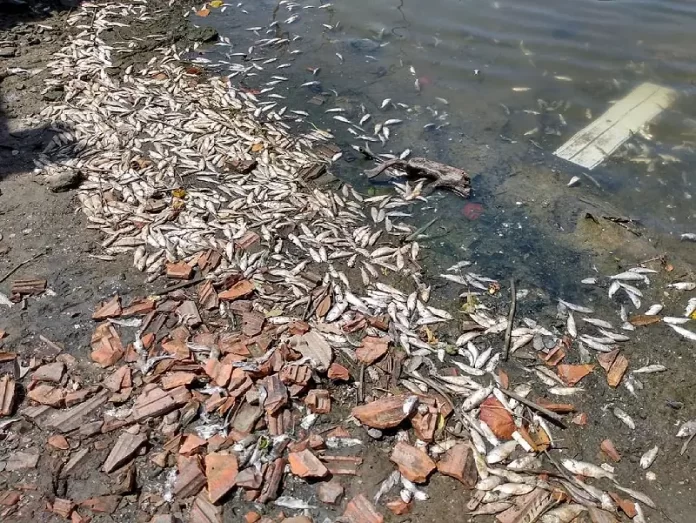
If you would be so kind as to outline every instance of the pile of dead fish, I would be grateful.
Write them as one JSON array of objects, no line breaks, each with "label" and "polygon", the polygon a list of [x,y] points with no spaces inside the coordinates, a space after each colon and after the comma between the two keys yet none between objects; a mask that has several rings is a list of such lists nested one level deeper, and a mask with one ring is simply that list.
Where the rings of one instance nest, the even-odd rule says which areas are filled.
[{"label": "pile of dead fish", "polygon": [[[132,346],[124,347],[114,326],[125,314],[116,297],[97,312],[97,319],[108,319],[95,332],[92,359],[104,368],[124,363],[94,397],[117,404],[123,426],[138,424],[151,417],[163,419],[157,430],[171,437],[163,450],[178,458],[166,499],[191,498],[192,521],[216,521],[221,517],[216,506],[237,488],[250,500],[313,513],[311,502],[281,496],[286,463],[293,478],[324,478],[356,473],[359,456],[332,458],[324,449],[361,447],[370,437],[396,439],[391,458],[398,468],[375,493],[358,494],[345,508],[344,517],[354,523],[383,521],[377,507],[382,501],[397,514],[428,498],[424,484],[436,469],[474,490],[469,509],[472,514],[497,514],[500,521],[568,522],[588,510],[596,522],[621,510],[639,523],[644,520],[642,505],[655,506],[650,497],[616,483],[612,468],[554,456],[554,424],[564,426],[575,406],[543,399],[543,395],[569,396],[583,391],[576,384],[592,370],[588,363],[564,364],[561,360],[586,360],[590,350],[611,355],[600,361],[613,381],[621,381],[627,368],[615,345],[626,338],[600,319],[584,318],[601,335],[579,334],[574,314],[592,314],[590,309],[562,301],[559,309],[567,318],[568,334],[548,329],[528,318],[510,332],[511,353],[543,360],[530,371],[546,388],[530,398],[538,382],[514,384],[499,367],[503,335],[508,327],[507,311],[495,312],[501,285],[458,264],[444,276],[464,287],[466,321],[455,327],[453,314],[433,305],[417,263],[419,248],[411,226],[401,222],[414,199],[422,199],[419,186],[396,185],[396,194],[366,198],[345,184],[339,193],[311,187],[301,174],[329,163],[321,145],[330,137],[318,130],[299,136],[291,135],[282,115],[220,78],[204,79],[198,70],[181,65],[178,49],[166,47],[142,69],[128,68],[120,78],[108,75],[113,59],[130,49],[128,42],[105,42],[108,28],[150,16],[143,4],[80,8],[69,22],[83,29],[52,61],[53,84],[64,86],[65,99],[42,112],[60,130],[37,165],[49,175],[79,170],[86,179],[78,195],[89,225],[104,232],[104,259],[132,253],[134,265],[153,281],[160,276],[197,286],[195,300],[182,289],[165,293],[162,301],[129,304],[146,315]],[[330,436],[312,432],[313,424],[330,413],[331,397],[355,398],[359,404]],[[139,431],[125,429],[107,462],[108,473],[123,467],[143,444]],[[640,269],[616,280],[618,287],[638,298],[629,280],[648,277]],[[340,485],[319,486],[317,497],[336,503]],[[437,338],[444,325],[461,329],[461,336]],[[618,406],[613,412],[628,425],[635,422]],[[345,431],[357,423],[367,429],[353,436]],[[66,400],[48,389],[42,398]],[[399,275],[400,289],[384,282]],[[380,391],[397,389],[404,392],[389,396]],[[160,458],[163,467],[172,465],[166,455]],[[60,421],[70,409],[55,414]],[[339,356],[346,365],[333,366]],[[584,423],[580,413],[572,421]]]}]

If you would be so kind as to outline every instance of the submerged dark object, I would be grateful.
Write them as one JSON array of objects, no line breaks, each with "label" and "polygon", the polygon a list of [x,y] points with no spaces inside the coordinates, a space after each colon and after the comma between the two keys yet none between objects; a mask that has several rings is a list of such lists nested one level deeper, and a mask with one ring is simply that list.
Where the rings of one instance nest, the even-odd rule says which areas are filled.
[{"label": "submerged dark object", "polygon": [[390,168],[396,168],[405,171],[408,177],[425,177],[434,181],[427,188],[431,190],[439,187],[450,190],[463,197],[468,198],[471,192],[470,179],[467,173],[461,169],[455,167],[419,157],[415,157],[408,160],[396,159],[387,161],[372,170],[365,171],[368,177],[373,178]]},{"label": "submerged dark object", "polygon": [[462,213],[468,220],[475,220],[479,218],[484,212],[484,208],[482,204],[478,203],[468,203],[463,206]]}]

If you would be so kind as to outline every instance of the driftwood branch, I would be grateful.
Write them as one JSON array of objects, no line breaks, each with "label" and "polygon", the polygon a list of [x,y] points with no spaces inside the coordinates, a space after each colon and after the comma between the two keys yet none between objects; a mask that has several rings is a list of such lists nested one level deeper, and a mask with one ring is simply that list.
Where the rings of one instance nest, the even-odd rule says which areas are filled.
[{"label": "driftwood branch", "polygon": [[499,390],[513,399],[542,414],[546,417],[553,421],[563,428],[568,428],[561,416],[524,397],[504,388],[500,388]]}]

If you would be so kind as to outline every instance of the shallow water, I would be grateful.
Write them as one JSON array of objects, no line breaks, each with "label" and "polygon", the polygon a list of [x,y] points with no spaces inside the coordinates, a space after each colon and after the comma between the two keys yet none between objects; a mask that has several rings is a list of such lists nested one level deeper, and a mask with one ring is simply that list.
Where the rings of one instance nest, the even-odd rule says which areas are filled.
[{"label": "shallow water", "polygon": [[[348,132],[364,133],[333,118],[341,115],[356,125],[365,112],[372,115],[363,132],[372,137],[375,123],[397,118],[404,122],[390,127],[391,135],[387,143],[368,143],[375,153],[401,154],[407,148],[415,156],[425,156],[462,167],[473,175],[474,201],[482,204],[484,213],[471,221],[463,213],[466,201],[441,191],[426,204],[414,204],[414,217],[404,220],[419,225],[439,215],[429,246],[434,251],[427,263],[437,268],[462,259],[472,259],[500,278],[513,273],[558,294],[590,266],[579,253],[558,244],[543,225],[530,218],[527,209],[550,204],[536,182],[555,175],[562,184],[575,175],[582,176],[581,186],[567,189],[569,198],[589,197],[661,234],[672,235],[696,230],[695,178],[691,170],[696,154],[696,108],[692,102],[696,59],[692,53],[696,39],[696,4],[682,0],[629,2],[520,0],[514,2],[482,0],[433,0],[426,2],[343,0],[321,9],[317,0],[296,3],[263,1],[214,9],[206,19],[191,14],[192,21],[214,26],[229,43],[202,50],[199,57],[226,75],[247,67],[230,81],[259,93],[275,74],[287,79],[257,97],[288,108],[311,113],[297,129],[309,129],[308,122],[333,133],[345,156],[334,165],[334,173],[364,190],[385,190],[366,181],[362,172],[373,165],[350,147],[366,143]],[[680,93],[674,105],[591,174],[552,156],[553,150],[645,80],[671,87]],[[526,180],[512,192],[505,185],[513,175]],[[267,38],[288,38],[282,45],[263,46]],[[548,220],[572,221],[569,216],[549,216]],[[385,98],[392,98],[384,110],[380,108]],[[334,107],[346,112],[325,113]],[[279,93],[284,99],[264,98]],[[301,88],[306,81],[320,83]]]}]

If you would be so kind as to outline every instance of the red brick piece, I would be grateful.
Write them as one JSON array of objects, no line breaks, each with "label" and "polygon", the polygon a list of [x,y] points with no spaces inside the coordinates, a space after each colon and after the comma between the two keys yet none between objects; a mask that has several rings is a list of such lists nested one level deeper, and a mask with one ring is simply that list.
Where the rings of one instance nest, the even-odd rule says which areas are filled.
[{"label": "red brick piece", "polygon": [[343,516],[349,523],[384,523],[384,518],[383,517],[363,494],[359,494],[350,501],[346,507]]},{"label": "red brick piece", "polygon": [[404,442],[399,441],[394,448],[390,458],[398,467],[402,475],[411,481],[418,483],[422,483],[426,481],[428,477],[435,469],[436,465],[425,452]]},{"label": "red brick piece", "polygon": [[467,489],[473,489],[478,479],[477,469],[475,464],[471,447],[466,443],[459,443],[446,452],[437,465],[438,471],[442,474],[455,478],[461,482]]},{"label": "red brick piece", "polygon": [[226,495],[235,485],[238,469],[238,465],[237,460],[234,454],[220,453],[210,453],[205,458],[205,463],[209,498],[212,503],[216,503]]},{"label": "red brick piece", "polygon": [[317,492],[318,498],[324,503],[331,504],[335,504],[339,502],[344,493],[344,489],[342,485],[336,481],[322,482],[318,487]]},{"label": "red brick piece", "polygon": [[219,299],[232,301],[250,294],[254,291],[254,287],[253,283],[248,280],[241,280],[233,285],[231,288],[222,292],[218,294]]},{"label": "red brick piece", "polygon": [[175,263],[166,263],[166,271],[167,277],[175,279],[187,280],[191,278],[193,270],[193,267],[185,262],[179,262]]},{"label": "red brick piece", "polygon": [[362,339],[362,345],[356,351],[356,355],[359,361],[367,365],[370,365],[384,356],[387,352],[390,339],[387,337],[379,337],[367,336]]},{"label": "red brick piece", "polygon": [[122,314],[122,310],[120,302],[120,298],[117,294],[109,300],[100,304],[100,306],[94,313],[92,317],[95,320],[99,321],[104,320],[108,318],[118,317]]},{"label": "red brick piece", "polygon": [[319,414],[326,414],[330,412],[331,408],[331,401],[329,391],[322,389],[313,389],[308,392],[304,402],[312,412]]},{"label": "red brick piece", "polygon": [[288,457],[291,471],[294,475],[304,478],[320,478],[325,476],[328,474],[328,470],[324,464],[310,451],[306,449],[300,452],[290,453]]},{"label": "red brick piece", "polygon": [[350,374],[347,368],[341,365],[336,363],[332,363],[329,368],[327,374],[330,379],[340,381],[348,381],[350,378]]},{"label": "red brick piece", "polygon": [[397,395],[380,399],[367,404],[356,407],[352,409],[352,415],[356,417],[360,422],[372,428],[383,429],[393,428],[399,425],[407,416],[403,409],[403,406],[407,396],[403,395]]}]

